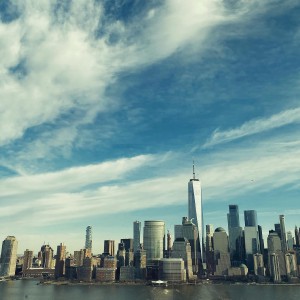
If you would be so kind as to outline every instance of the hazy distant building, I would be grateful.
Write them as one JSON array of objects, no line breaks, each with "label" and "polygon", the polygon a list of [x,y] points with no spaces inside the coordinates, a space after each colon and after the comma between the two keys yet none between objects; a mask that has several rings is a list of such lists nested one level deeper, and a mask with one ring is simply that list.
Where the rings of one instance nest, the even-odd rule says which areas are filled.
[{"label": "hazy distant building", "polygon": [[298,229],[296,225],[295,228],[295,244],[296,246],[300,246],[300,234]]},{"label": "hazy distant building", "polygon": [[44,268],[53,268],[54,263],[53,262],[53,249],[48,245],[43,245],[39,254],[41,261],[41,267]]},{"label": "hazy distant building", "polygon": [[66,250],[66,246],[61,243],[61,244],[57,246],[56,260],[55,267],[55,278],[63,277],[65,273],[65,268]]},{"label": "hazy distant building", "polygon": [[115,241],[113,240],[104,240],[104,253],[110,255],[110,256],[114,256],[115,254]]},{"label": "hazy distant building", "polygon": [[287,233],[287,249],[289,250],[293,250],[294,240],[292,234],[291,230],[290,232],[289,230]]},{"label": "hazy distant building", "polygon": [[2,246],[0,262],[0,276],[14,276],[15,274],[16,269],[17,253],[18,242],[14,236],[9,236],[3,241]]},{"label": "hazy distant building", "polygon": [[194,164],[193,166],[193,177],[188,183],[188,219],[192,221],[196,226],[198,231],[198,235],[199,237],[197,242],[200,245],[196,247],[199,249],[199,264],[200,268],[202,268],[204,237],[203,212],[202,207],[202,195],[201,184],[199,180],[195,178]]},{"label": "hazy distant building", "polygon": [[86,230],[85,245],[85,249],[89,249],[92,253],[92,228],[91,226],[87,226]]},{"label": "hazy distant building", "polygon": [[133,247],[135,254],[140,248],[140,243],[141,227],[141,223],[140,221],[136,221],[134,222],[133,223]]},{"label": "hazy distant building", "polygon": [[146,221],[145,220],[144,225],[143,246],[147,253],[147,261],[155,259],[158,259],[163,258],[163,254],[165,249],[165,225],[164,221]]},{"label": "hazy distant building", "polygon": [[22,272],[24,272],[26,270],[31,268],[32,267],[33,257],[33,251],[26,249],[24,252],[23,263],[22,268]]}]

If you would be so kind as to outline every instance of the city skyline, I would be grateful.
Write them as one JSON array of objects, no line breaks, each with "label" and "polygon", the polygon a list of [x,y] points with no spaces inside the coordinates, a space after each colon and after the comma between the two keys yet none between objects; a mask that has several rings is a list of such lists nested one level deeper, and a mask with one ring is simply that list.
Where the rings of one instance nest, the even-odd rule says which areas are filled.
[{"label": "city skyline", "polygon": [[72,250],[85,245],[85,227],[93,227],[93,250],[101,249],[103,240],[132,237],[132,220],[165,220],[167,230],[180,223],[183,216],[187,216],[187,183],[191,176],[191,164],[195,161],[196,177],[201,179],[204,223],[227,228],[226,214],[229,204],[237,204],[241,212],[255,209],[265,236],[280,214],[284,214],[286,231],[293,230],[295,225],[299,226],[300,130],[299,83],[299,1],[291,0],[280,3],[264,0],[247,2],[243,1],[189,0],[189,6],[181,1],[166,0],[140,1],[95,1],[91,0],[65,1],[12,1],[0,3],[0,32],[2,37],[0,55],[0,210],[1,238],[16,236],[20,249],[39,249],[43,243],[50,243],[54,250],[62,241]]}]

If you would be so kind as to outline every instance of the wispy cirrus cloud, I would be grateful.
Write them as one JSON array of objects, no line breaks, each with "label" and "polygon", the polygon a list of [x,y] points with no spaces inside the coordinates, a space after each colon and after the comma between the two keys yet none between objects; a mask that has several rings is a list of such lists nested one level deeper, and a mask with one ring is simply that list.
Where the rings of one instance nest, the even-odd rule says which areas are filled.
[{"label": "wispy cirrus cloud", "polygon": [[266,118],[262,118],[254,120],[249,121],[245,123],[241,126],[234,129],[230,129],[226,131],[215,130],[211,137],[210,137],[202,147],[205,148],[220,144],[225,143],[241,138],[251,135],[256,134],[277,128],[291,124],[300,123],[300,108],[299,107],[287,110],[286,110],[279,113]]}]

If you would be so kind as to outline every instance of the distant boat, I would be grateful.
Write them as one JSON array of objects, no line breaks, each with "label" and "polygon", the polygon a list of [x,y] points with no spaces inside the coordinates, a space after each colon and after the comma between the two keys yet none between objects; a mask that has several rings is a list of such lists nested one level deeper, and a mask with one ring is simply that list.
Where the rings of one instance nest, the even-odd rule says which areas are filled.
[{"label": "distant boat", "polygon": [[158,280],[156,281],[151,281],[152,286],[158,286],[167,287],[168,285],[167,281]]}]

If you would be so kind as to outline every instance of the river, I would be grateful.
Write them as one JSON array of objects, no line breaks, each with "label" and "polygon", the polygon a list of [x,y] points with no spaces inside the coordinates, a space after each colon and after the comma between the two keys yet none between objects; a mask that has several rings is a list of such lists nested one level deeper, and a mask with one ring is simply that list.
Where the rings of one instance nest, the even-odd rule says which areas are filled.
[{"label": "river", "polygon": [[0,282],[0,300],[66,300],[70,299],[75,300],[114,300],[118,299],[131,300],[148,300],[186,299],[189,300],[215,300],[244,299],[281,300],[300,299],[300,286],[288,285],[249,285],[207,284],[195,286],[189,286],[185,285],[165,288],[140,285],[121,285],[117,284],[109,285],[45,285],[38,284],[38,281],[32,280],[18,280],[14,281]]}]

